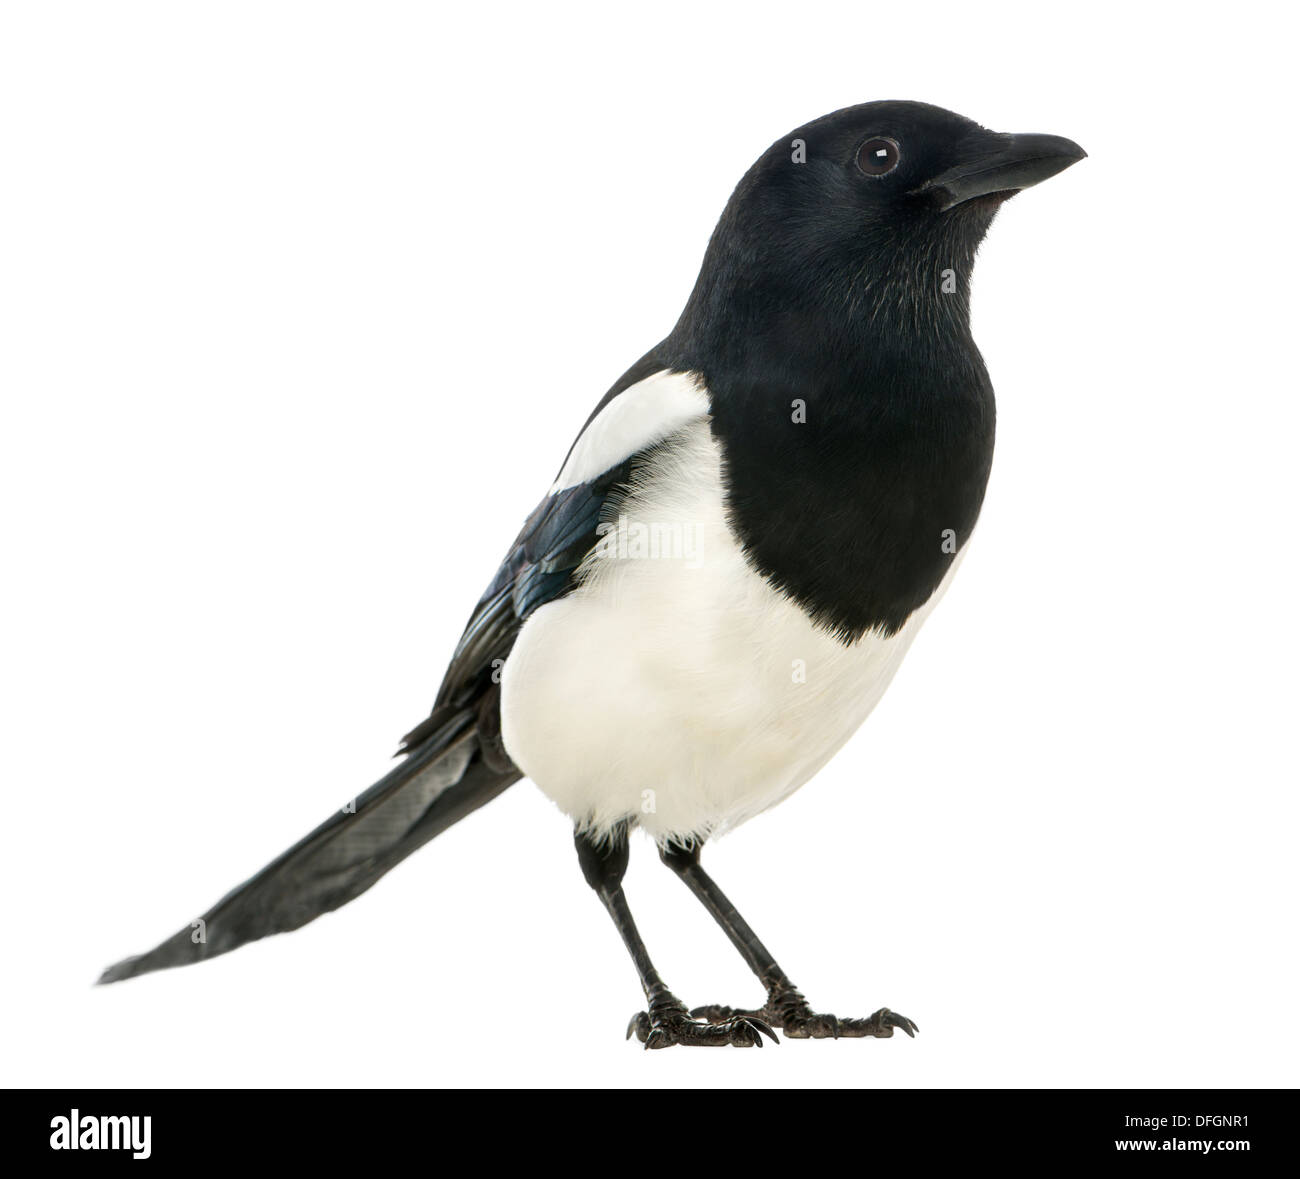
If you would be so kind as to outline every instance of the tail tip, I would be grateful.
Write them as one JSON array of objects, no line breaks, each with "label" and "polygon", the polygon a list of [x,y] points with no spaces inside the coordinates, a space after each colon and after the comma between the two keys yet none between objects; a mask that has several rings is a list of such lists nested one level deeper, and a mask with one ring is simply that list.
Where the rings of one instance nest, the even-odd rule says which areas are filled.
[{"label": "tail tip", "polygon": [[139,957],[129,957],[105,968],[93,985],[98,986],[106,985],[133,977],[139,971],[133,968],[138,961]]}]

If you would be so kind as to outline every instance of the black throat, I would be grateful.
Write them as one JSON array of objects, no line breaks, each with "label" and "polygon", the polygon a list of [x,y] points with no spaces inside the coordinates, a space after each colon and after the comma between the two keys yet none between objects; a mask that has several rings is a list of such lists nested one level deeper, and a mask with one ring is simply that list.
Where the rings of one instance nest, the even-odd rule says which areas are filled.
[{"label": "black throat", "polygon": [[891,635],[931,597],[976,524],[993,458],[995,396],[969,329],[969,280],[975,251],[996,210],[996,202],[956,211],[942,221],[892,227],[874,241],[869,235],[819,256],[787,240],[765,259],[799,259],[790,269],[764,259],[761,242],[724,218],[709,248],[696,288],[674,332],[651,354],[656,364],[701,374],[709,388],[714,433],[723,453],[729,517],[752,565],[779,588],[791,595],[815,621],[848,643],[868,631]]}]

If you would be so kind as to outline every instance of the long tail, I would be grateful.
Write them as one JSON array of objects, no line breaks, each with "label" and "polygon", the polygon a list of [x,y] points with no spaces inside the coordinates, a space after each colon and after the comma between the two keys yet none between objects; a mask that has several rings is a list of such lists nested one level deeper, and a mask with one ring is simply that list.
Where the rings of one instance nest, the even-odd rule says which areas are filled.
[{"label": "long tail", "polygon": [[[446,721],[411,749],[404,761],[357,799],[216,904],[204,916],[147,953],[125,959],[104,971],[98,983],[111,983],[145,973],[206,960],[268,935],[294,930],[354,899],[402,860],[444,830],[497,796],[522,775],[480,744],[473,711],[467,708]],[[485,733],[484,742],[489,747],[493,738]]]}]

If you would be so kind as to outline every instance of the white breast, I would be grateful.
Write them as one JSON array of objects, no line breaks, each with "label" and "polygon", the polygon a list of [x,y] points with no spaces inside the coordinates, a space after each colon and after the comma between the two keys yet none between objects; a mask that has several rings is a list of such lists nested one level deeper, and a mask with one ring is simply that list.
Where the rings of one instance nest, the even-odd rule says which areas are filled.
[{"label": "white breast", "polygon": [[929,602],[891,639],[869,633],[849,647],[813,626],[806,614],[747,564],[725,520],[719,451],[704,417],[698,416],[657,449],[656,459],[622,507],[622,518],[584,563],[582,584],[569,596],[541,607],[527,621],[502,674],[502,733],[508,752],[522,770],[576,822],[601,835],[629,817],[661,841],[715,835],[772,806],[806,782],[858,728],[881,697],[924,619],[945,589],[959,558]]}]

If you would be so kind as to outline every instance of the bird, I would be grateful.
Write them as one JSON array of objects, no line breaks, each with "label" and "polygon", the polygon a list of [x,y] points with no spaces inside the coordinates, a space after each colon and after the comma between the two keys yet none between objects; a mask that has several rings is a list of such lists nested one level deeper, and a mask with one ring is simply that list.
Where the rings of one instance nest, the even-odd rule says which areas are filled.
[{"label": "bird", "polygon": [[[839,109],[778,138],[741,178],[709,239],[697,279],[672,331],[626,370],[596,405],[469,616],[428,716],[405,736],[393,770],[156,949],[108,967],[101,984],[208,959],[269,935],[296,929],[357,897],[406,857],[526,776],[571,819],[580,871],[610,916],[633,962],[646,1000],[625,1031],[649,1049],[684,1046],[762,1047],[764,1040],[914,1036],[918,1025],[890,1008],[847,1018],[816,1011],[701,865],[702,847],[791,796],[826,764],[873,710],[964,557],[984,499],[995,443],[995,394],[970,328],[971,275],[978,247],[1005,201],[1085,158],[1083,148],[1060,135],[999,133],[933,104],[888,99]],[[622,884],[634,831],[650,836],[663,862],[711,914],[766,991],[761,1007],[686,1006],[659,975],[634,921]]]}]

